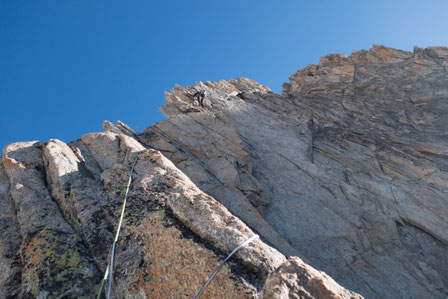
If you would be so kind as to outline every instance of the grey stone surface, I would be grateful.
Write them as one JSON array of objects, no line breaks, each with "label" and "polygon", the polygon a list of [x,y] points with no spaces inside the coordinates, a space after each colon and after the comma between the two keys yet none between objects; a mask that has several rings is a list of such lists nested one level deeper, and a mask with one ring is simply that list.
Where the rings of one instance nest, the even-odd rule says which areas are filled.
[{"label": "grey stone surface", "polygon": [[[21,259],[17,262],[21,265],[21,287],[15,290],[18,297],[25,298],[35,297],[44,298],[50,295],[65,295],[90,297],[94,295],[94,287],[100,279],[100,275],[76,230],[66,221],[58,205],[51,197],[45,177],[45,169],[42,157],[42,144],[38,142],[19,142],[4,147],[2,160],[5,171],[9,181],[9,192],[14,204],[20,234],[22,238],[19,251]],[[67,172],[69,168],[61,169],[61,174]],[[8,226],[3,226],[1,230],[8,229]],[[62,187],[59,192],[66,191]]]},{"label": "grey stone surface", "polygon": [[[177,86],[166,94],[166,105],[160,107],[168,119],[144,130],[140,137],[147,145],[158,149],[170,159],[202,189],[214,197],[287,256],[297,254],[306,261],[329,274],[341,284],[370,298],[443,298],[448,294],[447,263],[426,263],[446,254],[448,242],[448,209],[447,124],[448,96],[447,48],[416,48],[413,53],[375,45],[372,49],[355,52],[350,56],[332,54],[322,58],[318,65],[310,65],[294,74],[284,86],[283,95],[277,95],[255,82],[245,78],[226,81],[199,83],[185,88]],[[418,259],[409,255],[409,245],[401,239],[404,230],[417,239],[437,245],[437,251],[431,251],[432,245],[425,244]],[[205,107],[198,107],[190,95],[199,90],[206,90]],[[264,230],[265,223],[260,218],[264,219],[281,237]],[[256,208],[256,213],[245,206],[249,203]]]},{"label": "grey stone surface", "polygon": [[[261,237],[237,253],[231,269],[217,278],[219,282],[207,293],[209,297],[231,296],[245,298],[264,296],[268,298],[350,297],[383,298],[446,298],[448,291],[448,229],[448,166],[447,157],[448,49],[443,47],[415,48],[413,53],[375,45],[372,49],[355,52],[351,55],[331,54],[291,76],[281,95],[272,93],[270,89],[246,78],[200,83],[184,88],[176,85],[166,96],[167,103],[161,109],[168,119],[137,133],[123,123],[103,122],[104,133],[90,133],[68,144],[58,140],[15,143],[5,147],[0,168],[0,265],[6,269],[0,276],[0,297],[92,296],[97,291],[118,221],[130,167],[138,156],[117,251],[113,298],[181,297],[194,295],[220,259],[253,234]],[[204,107],[200,107],[192,95],[199,90],[205,90]],[[265,278],[277,293],[260,293]]]},{"label": "grey stone surface", "polygon": [[108,212],[107,193],[95,179],[95,178],[86,168],[82,162],[74,153],[76,152],[63,142],[56,139],[52,139],[45,144],[43,151],[43,158],[46,164],[47,182],[51,185],[52,196],[57,202],[62,211],[64,216],[77,231],[81,233],[83,239],[96,262],[97,267],[104,271],[107,263],[106,259],[113,237],[113,229],[108,221]]},{"label": "grey stone surface", "polygon": [[[144,298],[153,293],[159,296],[191,297],[198,291],[218,262],[223,252],[228,253],[255,233],[213,198],[202,191],[170,161],[158,151],[145,148],[137,139],[120,131],[114,132],[86,134],[69,145],[55,138],[45,143],[29,142],[11,144],[4,148],[0,173],[0,264],[6,268],[0,276],[1,293],[4,298],[19,298],[59,296],[66,297],[94,297],[99,287],[101,273],[105,271],[112,243],[122,207],[123,198],[131,166],[138,155],[139,160],[136,166],[123,225],[115,258],[113,298]],[[240,265],[217,278],[220,284],[206,294],[220,297],[224,294],[245,298],[258,297],[258,291],[267,276],[285,261],[285,256],[258,239],[238,253],[234,259]],[[193,240],[183,234],[194,234],[198,240]],[[207,242],[207,250],[201,242]],[[165,248],[155,252],[154,248]],[[178,254],[187,249],[186,254]]]},{"label": "grey stone surface", "polygon": [[21,237],[16,214],[13,202],[9,194],[9,182],[3,164],[0,162],[0,227],[2,228],[0,231],[0,269],[3,269],[0,273],[0,298],[13,298],[19,296],[21,289],[20,283],[21,277],[21,270],[19,250],[21,241]]},{"label": "grey stone surface", "polygon": [[313,298],[320,299],[337,299],[342,298],[359,299],[363,297],[340,286],[330,277],[326,274],[313,268],[306,264],[297,257],[290,257],[286,262],[279,267],[276,271],[271,273],[267,279],[262,292],[262,298],[280,298],[313,299]]}]

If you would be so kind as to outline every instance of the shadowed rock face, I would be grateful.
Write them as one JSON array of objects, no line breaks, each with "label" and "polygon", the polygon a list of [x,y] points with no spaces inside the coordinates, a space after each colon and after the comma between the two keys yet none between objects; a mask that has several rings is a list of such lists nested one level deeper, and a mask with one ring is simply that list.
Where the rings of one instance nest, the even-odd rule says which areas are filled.
[{"label": "shadowed rock face", "polygon": [[[296,254],[317,268],[325,271],[343,285],[370,298],[412,298],[445,297],[448,291],[448,265],[442,261],[448,259],[448,164],[447,160],[448,94],[448,48],[418,48],[412,53],[375,45],[371,50],[355,52],[350,56],[334,54],[323,57],[318,65],[310,65],[291,76],[289,83],[285,83],[282,96],[273,93],[267,88],[247,79],[200,83],[185,89],[178,86],[166,94],[167,104],[161,107],[168,120],[147,128],[139,136],[144,143],[158,149],[186,174],[203,190],[213,196],[287,256]],[[206,90],[205,108],[198,107],[191,95],[200,90]]]},{"label": "shadowed rock face", "polygon": [[[4,148],[0,170],[0,267],[0,298],[94,297],[98,289],[109,255],[131,165],[138,156],[115,260],[113,298],[178,298],[193,297],[220,261],[237,246],[256,233],[261,237],[237,253],[230,265],[220,272],[204,294],[206,298],[363,298],[445,298],[448,293],[448,211],[447,113],[448,109],[448,48],[415,48],[414,53],[377,46],[354,53],[350,56],[331,54],[292,75],[281,96],[249,79],[208,82],[185,88],[177,86],[165,95],[168,103],[160,108],[168,119],[137,133],[123,123],[103,122],[104,133],[88,134],[68,144],[59,141],[15,143]],[[192,95],[201,90],[205,91],[204,107],[200,107]]]}]

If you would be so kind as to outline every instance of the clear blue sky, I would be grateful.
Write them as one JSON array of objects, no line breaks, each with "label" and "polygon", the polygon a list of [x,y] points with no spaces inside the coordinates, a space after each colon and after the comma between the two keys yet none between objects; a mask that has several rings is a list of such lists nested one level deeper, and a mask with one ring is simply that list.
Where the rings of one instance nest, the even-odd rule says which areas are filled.
[{"label": "clear blue sky", "polygon": [[426,47],[431,45],[448,46],[448,1],[390,1],[363,1],[235,0],[219,1],[207,0],[145,1],[133,0],[129,1],[21,0],[0,0],[0,147],[16,141],[59,139],[67,142],[79,138],[82,134],[100,131],[102,120],[123,121],[138,131],[164,118],[156,107],[164,103],[163,92],[177,84],[190,85],[197,81],[228,79],[239,77],[249,77],[279,93],[283,82],[299,68],[318,62],[320,57],[330,53],[350,53],[354,50],[370,48],[373,43],[409,50],[415,45]]}]

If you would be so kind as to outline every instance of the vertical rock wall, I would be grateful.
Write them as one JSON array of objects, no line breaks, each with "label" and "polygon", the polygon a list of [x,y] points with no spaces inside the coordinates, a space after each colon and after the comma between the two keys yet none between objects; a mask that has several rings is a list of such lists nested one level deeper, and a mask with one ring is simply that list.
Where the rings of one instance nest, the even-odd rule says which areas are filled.
[{"label": "vertical rock wall", "polygon": [[[290,83],[285,84],[282,96],[272,93],[268,88],[248,79],[198,83],[185,89],[178,86],[166,94],[167,104],[161,107],[168,120],[145,129],[139,136],[147,145],[158,149],[171,160],[203,190],[211,194],[287,256],[298,255],[316,267],[325,271],[345,286],[371,298],[444,298],[448,291],[448,269],[446,263],[436,262],[447,259],[448,229],[446,132],[448,104],[448,50],[444,48],[415,49],[414,53],[374,45],[372,49],[355,52],[350,56],[332,54],[322,58],[319,64],[311,65],[291,76]],[[192,95],[199,90],[206,91],[205,108],[199,107]]]},{"label": "vertical rock wall", "polygon": [[[375,45],[372,49],[355,52],[350,56],[331,54],[291,76],[281,95],[275,94],[268,88],[246,78],[197,84],[185,88],[177,86],[165,95],[167,102],[161,109],[168,119],[138,133],[119,121],[115,126],[106,120],[103,125],[105,132],[88,134],[68,144],[58,140],[13,143],[4,148],[0,170],[0,267],[0,298],[95,297],[107,263],[131,165],[138,156],[122,232],[117,248],[113,298],[172,298],[193,297],[223,257],[255,233],[261,237],[237,253],[235,259],[222,270],[204,296],[211,298],[287,298],[361,298],[355,291],[368,298],[446,298],[448,291],[448,230],[448,164],[447,160],[448,48],[415,48],[413,53]],[[206,92],[205,107],[200,107],[192,94],[201,90]]]}]

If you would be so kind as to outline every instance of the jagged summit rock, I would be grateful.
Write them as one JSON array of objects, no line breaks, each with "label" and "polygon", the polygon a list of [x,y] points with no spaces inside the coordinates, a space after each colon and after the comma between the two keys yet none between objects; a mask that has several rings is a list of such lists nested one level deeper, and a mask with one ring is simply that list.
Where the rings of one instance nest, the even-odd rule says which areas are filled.
[{"label": "jagged summit rock", "polygon": [[[204,296],[210,298],[362,298],[446,298],[448,292],[448,234],[448,164],[447,159],[448,47],[415,48],[413,53],[375,45],[371,49],[355,52],[350,55],[331,54],[291,76],[281,95],[247,78],[200,83],[187,87],[176,86],[165,94],[166,102],[161,108],[167,119],[138,133],[119,121],[115,126],[106,120],[103,124],[104,133],[88,134],[68,144],[59,141],[16,143],[5,147],[0,168],[0,264],[5,270],[0,277],[0,296],[25,298],[57,296],[88,297],[95,293],[105,267],[119,213],[123,190],[133,160],[138,156],[124,227],[117,253],[114,292],[115,298],[178,298],[194,296],[222,257],[256,232],[261,238],[240,251],[225,271],[221,271]],[[193,96],[197,91],[205,91],[204,107],[200,106]]]}]

